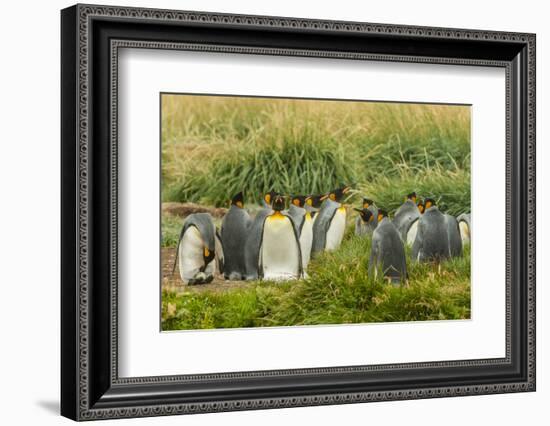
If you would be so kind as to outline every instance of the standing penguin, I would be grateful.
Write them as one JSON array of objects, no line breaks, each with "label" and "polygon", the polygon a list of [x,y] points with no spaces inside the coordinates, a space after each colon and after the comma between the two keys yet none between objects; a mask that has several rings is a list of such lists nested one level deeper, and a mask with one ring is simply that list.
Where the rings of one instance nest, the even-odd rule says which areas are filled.
[{"label": "standing penguin", "polygon": [[[356,218],[355,235],[366,235],[373,232],[377,225],[378,219],[378,208],[375,206],[373,201],[367,198],[363,198],[362,209],[354,209],[361,214]],[[366,215],[368,210],[372,214]]]},{"label": "standing penguin", "polygon": [[356,220],[355,227],[355,235],[359,236],[363,236],[371,234],[374,230],[374,227],[371,225],[374,221],[374,217],[373,213],[369,210],[365,208],[361,209],[354,208],[359,214]]},{"label": "standing penguin", "polygon": [[340,246],[345,232],[346,224],[346,208],[340,203],[343,197],[350,189],[349,185],[334,190],[329,193],[314,221],[313,228],[313,232],[312,255],[318,252],[325,250],[330,251],[335,250]]},{"label": "standing penguin", "polygon": [[471,217],[470,213],[464,213],[459,215],[457,219],[459,226],[460,233],[463,245],[470,243],[471,235]]},{"label": "standing penguin", "polygon": [[196,213],[190,215],[186,218],[179,236],[172,273],[175,272],[176,265],[178,265],[180,277],[185,284],[189,285],[209,283],[213,280],[215,271],[216,243],[216,230],[211,215],[207,213]]},{"label": "standing penguin", "polygon": [[285,202],[284,197],[280,195],[276,195],[272,201],[272,213],[267,216],[263,223],[263,227],[258,269],[261,278],[269,280],[286,280],[298,278],[302,276],[302,261],[300,243],[295,224],[290,216],[282,213],[285,207]]},{"label": "standing penguin", "polygon": [[305,207],[308,212],[310,212],[311,216],[314,221],[317,216],[317,214],[321,207],[323,202],[328,196],[328,194],[325,194],[321,195],[310,195],[309,198],[309,202],[306,203]]},{"label": "standing penguin", "polygon": [[255,280],[259,279],[259,273],[258,268],[263,228],[266,217],[272,214],[271,202],[278,193],[273,190],[264,194],[262,198],[263,209],[259,210],[249,226],[247,233],[244,250],[245,268],[245,280]]},{"label": "standing penguin", "polygon": [[300,195],[291,197],[291,203],[287,213],[293,220],[299,237],[302,257],[302,270],[305,272],[310,260],[313,235],[313,220],[309,211],[305,207],[312,204],[310,196],[298,196]]},{"label": "standing penguin", "polygon": [[271,204],[274,197],[279,194],[276,191],[272,190],[270,190],[270,191],[264,194],[262,198],[262,206],[266,209],[271,209]]},{"label": "standing penguin", "polygon": [[379,268],[384,277],[395,284],[402,282],[407,279],[407,269],[404,245],[397,229],[393,223],[387,216],[386,211],[380,209],[378,212],[378,225],[373,233],[371,252],[368,271],[370,275],[374,274],[375,279],[377,276]]},{"label": "standing penguin", "polygon": [[456,218],[454,216],[447,214],[444,215],[446,222],[449,241],[449,251],[451,257],[458,257],[462,255],[462,241],[460,233],[459,225]]},{"label": "standing penguin", "polygon": [[419,200],[417,204],[420,215],[410,223],[408,227],[405,231],[406,238],[405,243],[409,246],[413,246],[418,230],[418,226],[419,220],[424,211],[424,202]]},{"label": "standing penguin", "polygon": [[245,277],[245,272],[244,250],[248,227],[250,222],[250,217],[248,213],[244,208],[243,193],[239,192],[232,199],[230,208],[222,220],[221,233],[221,240],[224,256],[224,275],[225,279],[234,280],[241,280]]},{"label": "standing penguin", "polygon": [[422,262],[429,261],[434,261],[438,262],[450,257],[450,251],[449,238],[447,228],[447,222],[443,213],[440,212],[433,199],[429,198],[425,200],[425,209],[418,223],[418,229],[415,240],[412,247],[412,252],[411,256],[413,260]]},{"label": "standing penguin", "polygon": [[394,217],[393,222],[395,226],[399,232],[403,241],[406,241],[407,231],[412,223],[419,218],[420,214],[419,210],[416,203],[417,196],[415,192],[411,192],[413,193],[408,194],[404,203],[400,206],[396,212]]}]

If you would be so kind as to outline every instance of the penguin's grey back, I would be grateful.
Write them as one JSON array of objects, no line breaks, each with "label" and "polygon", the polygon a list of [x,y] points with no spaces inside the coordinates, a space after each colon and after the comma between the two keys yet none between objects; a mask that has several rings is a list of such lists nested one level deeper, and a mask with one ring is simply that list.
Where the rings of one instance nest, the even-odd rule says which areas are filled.
[{"label": "penguin's grey back", "polygon": [[323,203],[315,218],[313,225],[312,255],[325,249],[326,241],[326,236],[332,220],[336,212],[342,205],[327,198]]},{"label": "penguin's grey back", "polygon": [[381,272],[384,277],[389,277],[394,281],[400,281],[407,278],[407,270],[405,252],[403,242],[397,229],[390,219],[386,217],[377,225],[373,233],[371,252],[369,263],[369,275],[373,274],[375,268]]},{"label": "penguin's grey back", "polygon": [[179,255],[181,242],[186,232],[192,227],[197,229],[204,244],[211,253],[216,253],[216,229],[212,217],[209,213],[193,213],[186,217],[180,233],[176,249],[174,264],[172,272],[174,272],[177,264]]},{"label": "penguin's grey back", "polygon": [[462,255],[462,240],[457,219],[455,217],[448,214],[444,214],[447,226],[448,238],[449,238],[450,254],[451,257],[458,257]]},{"label": "penguin's grey back", "polygon": [[199,231],[206,246],[211,252],[215,252],[215,235],[216,231],[215,226],[213,222],[212,216],[208,213],[193,213],[188,216],[185,220],[182,230],[181,230],[179,239],[181,242],[181,239],[187,230],[190,226],[195,226]]},{"label": "penguin's grey back", "polygon": [[247,235],[247,231],[250,223],[250,217],[247,211],[237,206],[232,205],[224,217],[222,222],[221,231],[221,239],[224,255],[224,275],[232,279],[243,279],[245,272],[244,249]]},{"label": "penguin's grey back", "polygon": [[420,217],[420,213],[418,207],[412,200],[408,200],[400,206],[396,212],[394,217],[393,222],[399,233],[403,241],[405,241],[407,233],[411,225],[414,221]]},{"label": "penguin's grey back", "polygon": [[416,261],[440,260],[450,258],[450,251],[449,238],[447,228],[447,223],[445,217],[435,205],[426,210],[421,216],[418,223],[418,229],[416,237],[412,247],[412,259]]},{"label": "penguin's grey back", "polygon": [[251,222],[251,223],[248,229],[244,250],[245,266],[245,280],[255,280],[259,278],[258,264],[263,232],[263,228],[265,220],[269,215],[273,213],[273,210],[265,208],[259,211]]}]

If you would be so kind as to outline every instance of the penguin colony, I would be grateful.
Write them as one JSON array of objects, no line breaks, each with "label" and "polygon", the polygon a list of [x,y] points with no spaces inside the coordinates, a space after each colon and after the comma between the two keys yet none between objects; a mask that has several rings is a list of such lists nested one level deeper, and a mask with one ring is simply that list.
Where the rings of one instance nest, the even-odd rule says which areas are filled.
[{"label": "penguin colony", "polygon": [[[216,274],[222,274],[226,280],[290,280],[306,277],[309,260],[319,252],[337,250],[343,240],[347,221],[347,208],[342,201],[351,188],[345,185],[322,195],[301,195],[285,196],[273,190],[263,195],[262,208],[252,218],[244,206],[243,192],[233,196],[229,210],[223,218],[220,230],[216,229],[212,217],[207,213],[190,214],[185,220],[179,237],[173,271],[178,266],[181,279],[186,285],[205,284],[211,282]],[[376,277],[380,275],[393,284],[400,284],[407,280],[406,246],[411,247],[411,260],[415,262],[433,262],[439,266],[441,261],[462,255],[463,246],[471,241],[471,223],[470,214],[462,214],[456,218],[440,211],[433,198],[418,199],[415,192],[406,195],[405,201],[390,219],[386,210],[378,208],[371,199],[364,198],[361,208],[354,208],[358,215],[355,221],[355,235],[362,237],[372,237],[372,242],[368,268],[368,274]]]}]

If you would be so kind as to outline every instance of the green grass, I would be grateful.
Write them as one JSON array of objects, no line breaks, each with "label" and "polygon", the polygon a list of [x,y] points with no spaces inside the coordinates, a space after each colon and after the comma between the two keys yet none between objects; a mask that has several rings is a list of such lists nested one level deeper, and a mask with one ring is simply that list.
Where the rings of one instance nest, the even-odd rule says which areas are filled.
[{"label": "green grass", "polygon": [[[248,202],[258,202],[262,193],[274,189],[286,193],[324,193],[343,183],[354,184],[355,188],[367,188],[376,202],[379,198],[376,185],[389,178],[400,195],[394,199],[400,201],[410,188],[433,195],[438,187],[420,186],[417,176],[433,177],[434,182],[448,171],[462,174],[468,178],[470,171],[470,111],[468,107],[457,106],[351,102],[277,100],[164,95],[162,107],[162,157],[163,201],[194,202],[217,206],[226,205],[231,195],[243,190]],[[457,195],[457,191],[446,191],[443,201],[452,204],[462,204],[462,210],[469,210],[469,197],[449,198]]]},{"label": "green grass", "polygon": [[338,252],[323,253],[312,261],[309,270],[310,278],[282,283],[254,282],[245,287],[225,292],[192,292],[180,294],[164,291],[162,301],[162,330],[169,330],[280,326],[435,320],[470,318],[470,246],[466,246],[463,257],[444,262],[439,273],[435,265],[414,263],[408,264],[409,286],[393,286],[380,279],[376,280],[366,274],[370,249],[370,238],[357,237],[349,233]]}]

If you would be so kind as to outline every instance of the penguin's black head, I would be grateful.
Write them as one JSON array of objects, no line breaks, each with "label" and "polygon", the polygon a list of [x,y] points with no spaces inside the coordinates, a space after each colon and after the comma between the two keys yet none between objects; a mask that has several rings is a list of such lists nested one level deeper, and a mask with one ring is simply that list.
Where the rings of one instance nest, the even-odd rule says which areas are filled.
[{"label": "penguin's black head", "polygon": [[244,200],[243,193],[242,191],[235,195],[234,195],[231,201],[231,205],[234,205],[240,208],[244,208]]},{"label": "penguin's black head", "polygon": [[306,203],[312,207],[316,208],[320,208],[321,205],[323,200],[326,198],[326,195],[310,195],[307,200],[306,198]]},{"label": "penguin's black head", "polygon": [[295,195],[291,197],[291,203],[296,206],[299,207],[304,207],[306,201],[309,197],[302,195]]},{"label": "penguin's black head", "polygon": [[387,212],[387,211],[383,209],[379,209],[378,211],[378,215],[377,220],[379,223],[384,217],[388,217]]},{"label": "penguin's black head", "polygon": [[206,247],[204,247],[203,252],[204,267],[201,268],[201,272],[205,272],[203,271],[205,270],[207,265],[213,260],[214,260],[215,254],[216,253],[212,250],[210,250]]},{"label": "penguin's black head", "polygon": [[370,199],[366,198],[363,198],[363,209],[367,209],[369,207],[375,203]]},{"label": "penguin's black head", "polygon": [[424,204],[424,211],[428,210],[431,207],[436,206],[436,203],[434,199],[430,198],[426,198]]},{"label": "penguin's black head", "polygon": [[279,194],[278,193],[278,192],[272,190],[264,194],[264,201],[269,205],[271,205],[274,197]]},{"label": "penguin's black head", "polygon": [[420,214],[423,214],[424,210],[424,201],[420,200],[419,200],[417,204],[417,206],[419,210]]},{"label": "penguin's black head", "polygon": [[277,211],[281,211],[285,209],[285,199],[282,195],[278,194],[277,193],[272,200],[272,204],[271,205],[273,210]]},{"label": "penguin's black head", "polygon": [[351,187],[349,186],[342,186],[342,187],[332,190],[328,195],[331,200],[336,202],[340,202],[344,196],[346,194],[350,191]]},{"label": "penguin's black head", "polygon": [[365,223],[372,222],[374,219],[374,217],[371,211],[366,208],[360,209],[355,208],[356,211],[359,212],[361,218]]},{"label": "penguin's black head", "polygon": [[417,196],[416,192],[412,192],[408,194],[407,195],[406,200],[410,200],[416,203],[417,197]]}]

